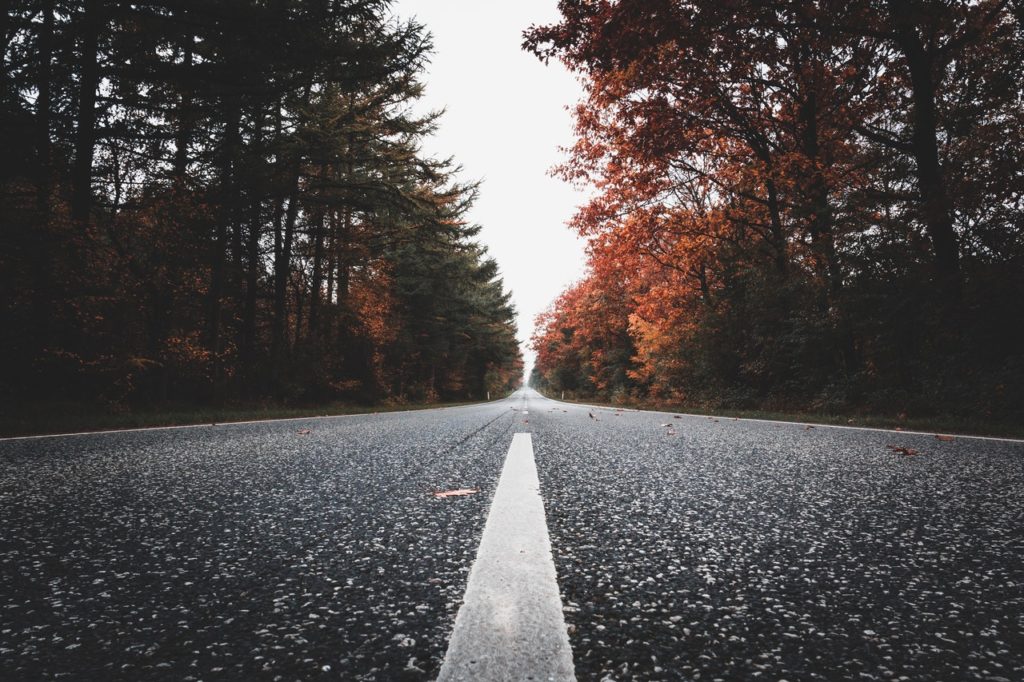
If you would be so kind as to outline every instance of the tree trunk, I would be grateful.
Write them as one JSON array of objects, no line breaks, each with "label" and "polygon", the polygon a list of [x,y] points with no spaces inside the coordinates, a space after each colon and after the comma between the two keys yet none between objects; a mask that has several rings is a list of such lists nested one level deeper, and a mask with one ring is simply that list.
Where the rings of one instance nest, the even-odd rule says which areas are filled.
[{"label": "tree trunk", "polygon": [[829,188],[821,168],[822,163],[817,119],[818,105],[814,84],[810,83],[800,107],[800,116],[803,134],[802,151],[811,168],[807,188],[807,202],[803,209],[808,219],[808,229],[817,262],[816,268],[824,282],[824,295],[820,307],[825,311],[837,298],[841,285],[841,273],[836,260],[833,213],[829,198]]},{"label": "tree trunk", "polygon": [[229,231],[235,221],[234,173],[237,153],[238,130],[240,123],[240,108],[236,98],[228,96],[226,104],[226,116],[224,138],[222,143],[220,169],[220,184],[221,198],[219,215],[216,224],[215,237],[211,246],[211,281],[208,298],[207,345],[214,356],[214,390],[219,386],[222,372],[220,357],[222,346],[221,320],[222,316],[222,301],[225,287],[226,243]]},{"label": "tree trunk", "polygon": [[[248,229],[246,248],[245,296],[241,334],[241,350],[243,365],[250,374],[255,368],[257,300],[258,294],[260,259],[259,247],[262,230],[262,198],[257,192],[253,192],[250,198]],[[263,113],[254,107],[254,130],[252,138],[252,146],[260,154],[263,138]]]},{"label": "tree trunk", "polygon": [[99,75],[98,37],[103,23],[100,16],[101,4],[99,0],[84,3],[82,22],[82,48],[78,94],[78,112],[74,146],[75,154],[71,175],[72,194],[71,203],[71,215],[73,222],[83,230],[88,227],[92,204],[92,169],[96,137],[95,125],[96,119],[95,108]]},{"label": "tree trunk", "polygon": [[275,241],[280,243],[280,250],[275,254],[274,271],[274,296],[272,330],[272,363],[275,374],[278,378],[283,370],[285,352],[287,347],[286,329],[287,315],[287,288],[295,224],[297,219],[299,188],[298,170],[297,165],[294,170],[293,189],[288,201],[288,205],[283,225],[280,229],[276,229]]},{"label": "tree trunk", "polygon": [[10,0],[0,0],[0,68],[0,93],[7,93],[7,87],[8,71],[6,67],[6,61],[7,50],[10,43],[9,36],[13,35],[10,26],[12,23],[11,8],[11,4]]},{"label": "tree trunk", "polygon": [[940,161],[936,101],[936,85],[933,75],[934,59],[922,42],[912,9],[906,0],[889,0],[889,7],[896,30],[896,42],[904,57],[911,79],[913,107],[912,116],[913,123],[912,146],[916,166],[924,222],[933,246],[936,271],[944,293],[958,295],[960,282],[958,245],[953,223],[953,207],[947,192],[944,174]]},{"label": "tree trunk", "polygon": [[[314,244],[312,280],[310,291],[309,317],[308,324],[309,337],[315,348],[318,344],[318,339],[320,316],[320,306],[323,284],[324,236],[324,225],[326,209],[326,198],[321,190],[320,202],[312,223]],[[320,170],[320,178],[322,186],[326,184],[327,165],[322,163]]]},{"label": "tree trunk", "polygon": [[[173,167],[173,176],[176,184],[183,185],[187,177],[188,159],[188,150],[192,134],[193,120],[194,116],[193,109],[194,104],[192,91],[190,85],[185,85],[179,98],[175,136],[175,153]],[[193,58],[193,38],[190,33],[186,35],[187,43],[184,48],[183,55],[183,69],[185,76],[182,80],[186,83],[190,83]]]},{"label": "tree trunk", "polygon": [[775,252],[775,268],[784,281],[788,273],[788,261],[785,235],[782,224],[780,203],[777,188],[774,181],[766,179],[767,202],[770,219],[770,228],[772,236],[772,246]]},{"label": "tree trunk", "polygon": [[38,92],[36,103],[36,142],[37,164],[36,190],[37,224],[33,226],[31,238],[32,248],[31,256],[33,281],[32,304],[36,348],[45,348],[49,346],[51,311],[51,291],[53,278],[48,262],[49,244],[48,233],[51,216],[51,142],[50,135],[51,123],[52,61],[54,14],[53,0],[49,0],[43,4],[43,18],[39,38],[39,76],[37,84]]}]

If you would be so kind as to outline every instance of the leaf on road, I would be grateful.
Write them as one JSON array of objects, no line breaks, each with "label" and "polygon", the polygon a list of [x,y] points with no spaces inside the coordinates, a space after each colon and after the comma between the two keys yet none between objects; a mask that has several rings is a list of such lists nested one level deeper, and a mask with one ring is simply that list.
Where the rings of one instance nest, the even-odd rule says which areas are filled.
[{"label": "leaf on road", "polygon": [[434,496],[439,499],[451,497],[465,496],[475,494],[479,492],[479,489],[461,488],[463,489],[457,489],[432,493]]},{"label": "leaf on road", "polygon": [[811,425],[805,425],[804,429],[805,431],[815,429],[815,427]]},{"label": "leaf on road", "polygon": [[902,454],[906,456],[915,456],[921,453],[917,450],[912,448],[892,445],[885,446],[890,450],[897,453]]},{"label": "leaf on road", "polygon": [[935,437],[937,440],[945,442],[951,442],[955,440],[955,437],[951,435],[936,434]]},{"label": "leaf on road", "polygon": [[528,424],[529,422],[529,420],[528,419],[524,419],[523,422],[524,424]]},{"label": "leaf on road", "polygon": [[675,415],[674,414],[673,419],[682,419],[682,416],[680,415]]},{"label": "leaf on road", "polygon": [[588,414],[591,419],[595,419],[595,417],[592,412],[588,412]]},{"label": "leaf on road", "polygon": [[297,431],[298,436],[299,435],[308,435],[312,432],[311,431],[310,429],[301,429]]}]

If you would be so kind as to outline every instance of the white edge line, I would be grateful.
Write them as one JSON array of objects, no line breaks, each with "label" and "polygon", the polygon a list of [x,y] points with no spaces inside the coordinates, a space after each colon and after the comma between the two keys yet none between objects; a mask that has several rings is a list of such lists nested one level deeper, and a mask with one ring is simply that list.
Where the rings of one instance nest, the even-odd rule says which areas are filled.
[{"label": "white edge line", "polygon": [[478,405],[486,405],[508,399],[507,397],[487,402],[474,403],[405,410],[390,410],[332,415],[314,415],[302,417],[275,418],[241,421],[224,421],[177,425],[123,429],[104,429],[92,431],[16,436],[0,437],[0,442],[26,440],[125,433],[168,430],[210,428],[239,425],[295,421],[302,421],[358,417],[372,415],[405,414],[417,412],[428,412],[463,408]]},{"label": "white edge line", "polygon": [[875,427],[868,427],[830,424],[804,421],[788,421],[706,414],[697,414],[635,408],[615,408],[614,406],[564,402],[541,394],[544,398],[560,404],[612,411],[625,411],[656,414],[675,415],[698,418],[707,418],[800,426],[811,425],[815,427],[866,431],[897,434],[903,434],[933,436],[941,434],[954,436],[958,438],[1013,443],[1024,443],[1024,439],[949,433],[942,431],[918,431],[887,429]]}]

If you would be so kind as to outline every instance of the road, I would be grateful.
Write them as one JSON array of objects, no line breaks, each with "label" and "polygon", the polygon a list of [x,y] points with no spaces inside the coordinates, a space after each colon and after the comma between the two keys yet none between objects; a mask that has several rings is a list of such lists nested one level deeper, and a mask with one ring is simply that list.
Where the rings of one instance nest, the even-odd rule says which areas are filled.
[{"label": "road", "polygon": [[[536,491],[528,467],[511,472],[513,435],[527,432],[543,503],[538,538],[546,531],[553,563],[575,677],[581,680],[1024,680],[1024,443],[916,434],[615,410],[553,402],[527,389],[504,401],[438,410],[0,441],[0,680],[435,679],[442,668],[469,579],[485,583],[488,547],[501,552],[502,520],[488,517],[500,476],[504,505]],[[479,488],[479,493],[438,499],[434,491]],[[485,527],[499,542],[481,542]]]}]

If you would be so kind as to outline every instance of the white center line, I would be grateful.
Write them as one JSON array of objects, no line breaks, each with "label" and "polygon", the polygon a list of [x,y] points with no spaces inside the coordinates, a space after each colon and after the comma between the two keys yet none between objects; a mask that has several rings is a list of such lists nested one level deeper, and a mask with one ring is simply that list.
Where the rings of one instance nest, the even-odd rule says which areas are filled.
[{"label": "white center line", "polygon": [[445,659],[438,678],[439,682],[459,680],[487,682],[501,680],[560,682],[576,679],[549,540],[530,433],[516,433],[509,449],[490,510],[476,558],[470,574],[463,604],[459,610]]}]

